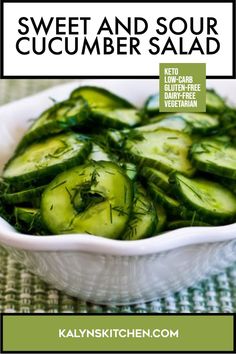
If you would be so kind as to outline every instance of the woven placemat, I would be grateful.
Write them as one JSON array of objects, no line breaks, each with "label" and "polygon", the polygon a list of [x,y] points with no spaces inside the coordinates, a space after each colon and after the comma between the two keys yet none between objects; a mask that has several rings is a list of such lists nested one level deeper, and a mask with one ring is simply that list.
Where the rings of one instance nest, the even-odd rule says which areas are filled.
[{"label": "woven placemat", "polygon": [[[197,284],[192,288],[183,290],[179,293],[160,300],[153,301],[149,303],[142,303],[132,306],[114,306],[110,307],[91,304],[75,299],[52,288],[41,280],[36,276],[30,273],[18,263],[0,247],[0,312],[22,312],[75,313],[115,313],[119,312],[126,313],[217,313],[231,313],[236,312],[236,264],[232,267],[219,275]],[[47,88],[51,86],[66,82],[66,80],[0,80],[0,105],[37,92]]]}]

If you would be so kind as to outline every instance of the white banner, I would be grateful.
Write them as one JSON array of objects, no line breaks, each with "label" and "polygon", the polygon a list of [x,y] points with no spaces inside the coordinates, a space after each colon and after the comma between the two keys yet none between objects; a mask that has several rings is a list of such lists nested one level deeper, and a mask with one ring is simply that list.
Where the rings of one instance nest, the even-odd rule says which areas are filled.
[{"label": "white banner", "polygon": [[109,3],[25,3],[21,2],[9,3],[5,2],[3,6],[4,23],[3,28],[3,62],[2,77],[27,77],[31,76],[54,77],[122,76],[133,77],[157,77],[159,73],[159,63],[163,62],[198,63],[206,63],[208,77],[233,77],[233,59],[234,55],[233,40],[233,3],[227,2],[188,2]]}]

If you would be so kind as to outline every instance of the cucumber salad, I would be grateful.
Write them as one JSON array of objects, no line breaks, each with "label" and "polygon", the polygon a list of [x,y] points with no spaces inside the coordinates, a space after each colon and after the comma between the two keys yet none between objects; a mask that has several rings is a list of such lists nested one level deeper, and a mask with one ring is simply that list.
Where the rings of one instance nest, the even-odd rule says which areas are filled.
[{"label": "cucumber salad", "polygon": [[19,232],[33,235],[88,234],[123,240],[137,240],[157,235],[166,231],[188,226],[200,226],[223,225],[236,222],[236,109],[227,105],[226,101],[213,90],[208,90],[206,94],[206,113],[160,113],[158,94],[148,97],[142,108],[138,109],[125,99],[102,88],[90,86],[81,86],[72,92],[67,100],[55,103],[35,120],[19,143],[14,154],[5,166],[0,181],[0,215],[4,218]]}]

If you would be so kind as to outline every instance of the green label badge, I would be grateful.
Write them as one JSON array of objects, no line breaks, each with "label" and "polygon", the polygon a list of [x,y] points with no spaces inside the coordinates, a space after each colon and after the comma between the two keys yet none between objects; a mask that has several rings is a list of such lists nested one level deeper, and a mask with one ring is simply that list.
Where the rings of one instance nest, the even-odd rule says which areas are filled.
[{"label": "green label badge", "polygon": [[159,83],[160,101],[160,112],[206,112],[206,64],[202,63],[160,63],[160,79]]},{"label": "green label badge", "polygon": [[30,352],[37,351],[47,352],[50,351],[73,351],[77,352],[96,351],[122,351],[126,352],[133,351],[158,351],[162,352],[169,351],[233,351],[233,316],[205,315],[196,316],[188,315],[170,315],[166,316],[160,315],[85,315],[70,315],[72,316],[61,315],[55,316],[51,315],[15,315],[13,316],[3,315],[3,330],[2,346],[3,352],[14,351]]}]

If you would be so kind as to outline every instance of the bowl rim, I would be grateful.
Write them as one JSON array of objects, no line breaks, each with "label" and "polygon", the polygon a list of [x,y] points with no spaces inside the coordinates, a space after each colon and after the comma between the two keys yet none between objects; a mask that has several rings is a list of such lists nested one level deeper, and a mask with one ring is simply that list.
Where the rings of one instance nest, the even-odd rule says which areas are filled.
[{"label": "bowl rim", "polygon": [[[92,253],[120,256],[139,256],[169,251],[181,247],[206,243],[221,242],[228,241],[236,238],[236,223],[229,225],[221,226],[199,227],[187,227],[165,232],[160,235],[151,237],[146,239],[132,241],[128,241],[109,239],[102,237],[85,234],[73,234],[61,235],[39,236],[22,234],[16,231],[10,224],[0,217],[0,244],[22,250],[51,252],[58,251],[78,251]],[[49,96],[56,89],[63,90],[63,88],[74,87],[81,85],[89,85],[91,81],[86,80],[80,82],[68,83],[56,86],[52,88],[44,90],[36,94],[13,102],[0,107],[1,110],[8,109],[13,104],[23,104],[32,98],[38,97]],[[107,80],[102,80],[98,82],[103,84]]]},{"label": "bowl rim", "polygon": [[98,236],[83,234],[70,234],[60,235],[38,236],[18,233],[10,224],[0,217],[0,241],[3,245],[19,249],[33,251],[77,251],[110,255],[123,256],[138,256],[169,251],[181,247],[207,243],[220,242],[232,240],[236,238],[236,223],[224,226],[196,227],[186,227],[166,232],[162,234],[141,240],[129,241],[110,239]]}]

